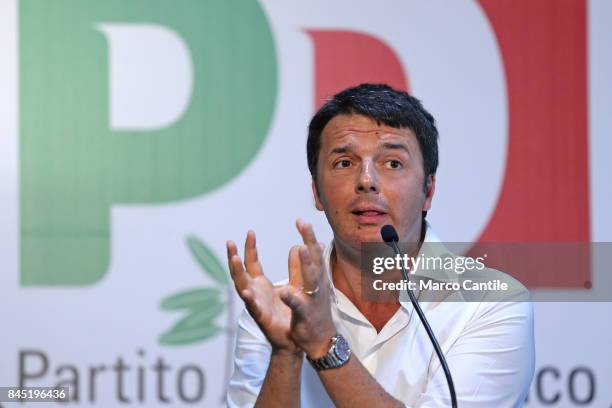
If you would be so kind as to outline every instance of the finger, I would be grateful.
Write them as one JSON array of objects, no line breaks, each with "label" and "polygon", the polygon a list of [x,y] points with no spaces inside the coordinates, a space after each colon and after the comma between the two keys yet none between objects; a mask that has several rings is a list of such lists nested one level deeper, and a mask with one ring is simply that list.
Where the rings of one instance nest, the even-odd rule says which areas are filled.
[{"label": "finger", "polygon": [[305,315],[306,306],[304,302],[300,297],[300,291],[292,286],[288,285],[281,289],[280,293],[280,297],[283,302],[288,306],[297,317],[304,317]]},{"label": "finger", "polygon": [[229,240],[226,243],[227,254],[228,262],[230,258],[231,260],[231,256],[235,254],[237,254],[237,249],[236,245],[233,241]]},{"label": "finger", "polygon": [[237,255],[237,249],[236,244],[232,241],[231,240],[226,242],[227,255],[227,259],[231,277],[234,278],[234,274],[235,274],[233,266],[231,260],[234,255]]},{"label": "finger", "polygon": [[244,268],[243,262],[238,255],[233,255],[230,259],[230,273],[237,291],[240,294],[244,290],[249,287],[250,282],[251,278]]},{"label": "finger", "polygon": [[307,246],[304,245],[300,247],[299,253],[300,263],[300,268],[302,279],[302,284],[305,290],[315,290],[319,283],[320,271],[320,267],[317,267],[312,261],[309,250]]},{"label": "finger", "polygon": [[260,263],[258,259],[258,255],[256,245],[256,238],[255,234],[252,230],[248,230],[247,237],[245,243],[245,266],[247,271],[251,277],[257,277],[263,273]]},{"label": "finger", "polygon": [[322,251],[320,246],[319,246],[311,224],[304,223],[302,220],[298,220],[296,224],[299,231],[303,239],[303,243],[307,245],[312,259],[315,264],[317,264],[321,261],[322,257]]},{"label": "finger", "polygon": [[301,263],[299,253],[300,246],[296,245],[291,248],[289,252],[288,262],[289,278],[289,284],[296,288],[300,288],[303,284],[301,269]]}]

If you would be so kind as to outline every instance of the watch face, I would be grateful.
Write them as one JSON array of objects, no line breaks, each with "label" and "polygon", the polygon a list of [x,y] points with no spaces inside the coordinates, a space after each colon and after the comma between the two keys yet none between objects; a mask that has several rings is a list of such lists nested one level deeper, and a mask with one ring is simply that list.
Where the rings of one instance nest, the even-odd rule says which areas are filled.
[{"label": "watch face", "polygon": [[335,346],[335,352],[338,357],[342,360],[344,360],[348,359],[350,355],[350,351],[349,346],[345,339],[341,336],[338,336]]}]

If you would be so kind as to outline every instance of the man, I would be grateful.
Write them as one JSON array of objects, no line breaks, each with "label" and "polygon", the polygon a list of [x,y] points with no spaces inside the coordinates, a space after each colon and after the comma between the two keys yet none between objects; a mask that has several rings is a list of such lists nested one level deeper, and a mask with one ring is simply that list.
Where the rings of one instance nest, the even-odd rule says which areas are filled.
[{"label": "man", "polygon": [[[228,262],[236,288],[248,311],[240,317],[235,356],[235,368],[228,390],[228,406],[290,407],[299,405],[358,407],[417,407],[450,406],[446,380],[427,335],[408,301],[377,302],[362,298],[361,247],[362,242],[381,242],[380,228],[388,223],[395,227],[402,242],[436,241],[435,236],[425,221],[435,190],[435,174],[438,162],[437,132],[433,118],[414,97],[384,85],[364,84],[338,93],[317,112],[310,123],[307,150],[314,199],[317,209],[325,212],[334,234],[333,243],[325,250],[318,244],[311,226],[298,220],[297,227],[305,243],[289,250],[289,281],[274,287],[265,276],[257,257],[255,233],[248,231],[243,262],[234,243],[228,242]],[[453,376],[460,407],[506,407],[522,405],[533,374],[534,358],[532,308],[529,302],[438,302],[421,303],[442,348]]]}]

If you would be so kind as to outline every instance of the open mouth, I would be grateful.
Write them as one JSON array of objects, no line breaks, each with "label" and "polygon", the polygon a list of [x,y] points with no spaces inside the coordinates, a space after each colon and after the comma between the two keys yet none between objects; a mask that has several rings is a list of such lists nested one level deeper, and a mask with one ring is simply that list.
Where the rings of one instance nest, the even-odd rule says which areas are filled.
[{"label": "open mouth", "polygon": [[377,216],[384,215],[387,213],[375,210],[363,210],[365,211],[355,210],[357,211],[352,211],[353,214],[359,216]]},{"label": "open mouth", "polygon": [[354,210],[350,212],[353,214],[355,220],[358,224],[365,225],[379,225],[382,223],[386,222],[387,217],[387,213],[383,211],[374,209],[365,209],[361,210]]}]

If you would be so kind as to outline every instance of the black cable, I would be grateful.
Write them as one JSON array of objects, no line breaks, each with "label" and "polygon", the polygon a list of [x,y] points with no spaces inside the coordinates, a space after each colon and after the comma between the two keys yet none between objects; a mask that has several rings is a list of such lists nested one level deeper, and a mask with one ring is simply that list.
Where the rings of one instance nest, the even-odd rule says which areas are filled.
[{"label": "black cable", "polygon": [[[441,364],[446,378],[450,394],[452,408],[457,408],[457,402],[455,389],[450,370],[436,338],[424,314],[412,292],[407,286],[406,291],[415,310],[426,331]],[[393,248],[397,255],[401,256],[401,252],[397,243],[399,239],[397,233],[393,227],[388,224],[381,229],[381,233],[383,240]],[[409,282],[409,276],[402,263],[401,272],[406,284]]]}]

